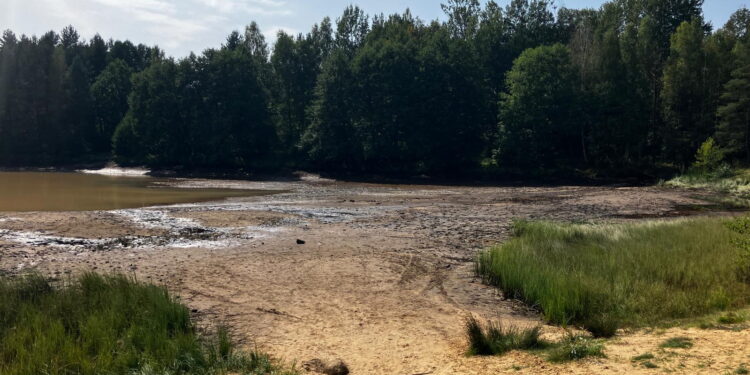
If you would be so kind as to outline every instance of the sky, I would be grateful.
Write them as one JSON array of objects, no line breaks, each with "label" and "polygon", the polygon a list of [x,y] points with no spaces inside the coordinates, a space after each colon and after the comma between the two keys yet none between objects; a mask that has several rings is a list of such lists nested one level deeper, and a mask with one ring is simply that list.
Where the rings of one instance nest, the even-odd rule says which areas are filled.
[{"label": "sky", "polygon": [[[280,29],[292,34],[307,31],[324,17],[329,15],[333,20],[350,4],[357,4],[369,14],[401,12],[408,7],[413,14],[426,21],[444,17],[440,8],[441,0],[0,0],[0,30],[10,29],[17,34],[40,35],[49,30],[60,31],[64,26],[72,24],[86,40],[97,33],[106,39],[129,39],[134,42],[161,46],[169,56],[182,57],[193,51],[198,53],[207,48],[220,46],[231,31],[242,30],[250,21],[256,20],[271,43]],[[704,10],[707,19],[716,27],[722,26],[733,12],[743,6],[750,6],[750,0],[705,0]],[[599,7],[605,0],[557,0],[556,5],[572,8]],[[503,6],[511,0],[495,0]]]}]

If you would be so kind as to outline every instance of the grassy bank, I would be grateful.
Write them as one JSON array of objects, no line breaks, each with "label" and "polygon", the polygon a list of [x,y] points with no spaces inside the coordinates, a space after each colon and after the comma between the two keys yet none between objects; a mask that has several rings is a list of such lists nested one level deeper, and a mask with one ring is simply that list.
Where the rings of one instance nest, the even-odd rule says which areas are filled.
[{"label": "grassy bank", "polygon": [[634,327],[658,323],[667,320],[700,316],[715,311],[742,306],[750,302],[750,218],[736,219],[705,219],[613,225],[579,225],[542,222],[519,222],[515,224],[515,236],[507,243],[493,248],[480,255],[476,270],[487,282],[499,287],[510,296],[521,299],[540,309],[549,322],[563,325],[574,324],[587,329],[597,336],[612,336],[620,327]]},{"label": "grassy bank", "polygon": [[226,331],[221,329],[209,338],[199,336],[190,318],[188,309],[171,296],[164,288],[137,282],[124,276],[103,276],[89,274],[68,282],[62,287],[54,287],[43,278],[34,276],[12,279],[0,279],[0,374],[9,375],[44,374],[48,375],[153,374],[286,374],[266,356],[258,353],[242,353],[235,351]]},{"label": "grassy bank", "polygon": [[713,198],[714,202],[732,208],[750,208],[750,169],[727,169],[722,171],[714,173],[705,173],[693,172],[678,176],[666,181],[659,183],[663,186],[690,189],[698,189],[711,191],[721,194]]}]

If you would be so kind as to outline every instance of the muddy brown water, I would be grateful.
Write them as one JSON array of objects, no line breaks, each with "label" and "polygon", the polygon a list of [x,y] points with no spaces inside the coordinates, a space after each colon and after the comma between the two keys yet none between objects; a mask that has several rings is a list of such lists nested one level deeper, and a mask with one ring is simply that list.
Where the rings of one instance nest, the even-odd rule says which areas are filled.
[{"label": "muddy brown water", "polygon": [[76,173],[40,172],[0,172],[0,212],[61,211],[86,211],[134,208],[172,204],[205,202],[234,197],[242,197],[274,194],[275,191],[207,188],[179,188],[171,185],[177,180],[167,179],[160,179],[143,176],[110,176]]}]

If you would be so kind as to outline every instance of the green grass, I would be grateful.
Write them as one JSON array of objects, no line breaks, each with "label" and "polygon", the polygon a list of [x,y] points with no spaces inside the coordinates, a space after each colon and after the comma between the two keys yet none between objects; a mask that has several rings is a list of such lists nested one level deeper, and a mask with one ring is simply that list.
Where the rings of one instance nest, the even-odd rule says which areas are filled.
[{"label": "green grass", "polygon": [[483,327],[473,316],[466,321],[466,328],[469,344],[469,355],[497,355],[504,354],[513,350],[520,350],[539,349],[548,345],[540,339],[541,329],[537,327],[522,329],[510,326],[504,326],[498,323],[489,323],[487,327]]},{"label": "green grass", "polygon": [[692,339],[685,337],[675,337],[667,340],[663,342],[660,346],[661,348],[684,349],[690,349],[693,345]]},{"label": "green grass", "polygon": [[46,374],[51,375],[168,374],[172,375],[191,374],[201,375],[234,373],[241,374],[286,374],[267,356],[257,353],[246,354],[235,351],[226,330],[222,329],[209,337],[200,337],[191,321],[188,309],[169,294],[164,288],[138,282],[125,276],[105,276],[87,274],[54,288],[47,280],[37,276],[28,276],[14,279],[0,278],[0,373],[6,375]]},{"label": "green grass", "polygon": [[744,375],[746,374],[750,374],[750,370],[748,370],[744,365],[740,365],[734,372],[736,374]]},{"label": "green grass", "polygon": [[630,360],[634,362],[649,360],[653,359],[656,357],[651,353],[646,353],[634,357]]},{"label": "green grass", "polygon": [[638,363],[644,367],[650,369],[654,369],[660,367],[653,362],[651,360],[655,359],[654,355],[650,353],[646,353],[634,357],[630,360],[633,362]]},{"label": "green grass", "polygon": [[662,186],[693,189],[708,190],[724,194],[724,196],[713,198],[713,201],[729,208],[750,208],[750,169],[734,169],[712,174],[706,173],[688,173],[660,183]]},{"label": "green grass", "polygon": [[730,312],[721,316],[717,319],[718,323],[730,325],[742,323],[746,321],[746,317],[743,315],[739,314],[735,312]]},{"label": "green grass", "polygon": [[472,316],[466,323],[466,329],[469,345],[468,355],[503,355],[513,350],[536,351],[545,352],[550,362],[563,362],[583,359],[589,357],[604,357],[604,345],[602,341],[587,336],[569,334],[558,342],[551,342],[541,339],[541,326],[522,329],[511,326],[505,326],[499,323],[490,322],[484,327]]},{"label": "green grass", "polygon": [[582,335],[569,335],[553,347],[550,352],[548,358],[552,362],[563,362],[583,359],[589,357],[605,357],[604,350],[604,344],[601,340]]},{"label": "green grass", "polygon": [[491,248],[480,255],[476,265],[478,274],[488,283],[498,286],[510,297],[520,299],[541,310],[547,321],[556,324],[581,326],[599,337],[613,336],[619,328],[645,326],[676,319],[692,318],[727,309],[740,307],[750,303],[750,219],[707,219],[654,221],[632,224],[560,224],[545,222],[516,222],[515,237],[505,244]]}]

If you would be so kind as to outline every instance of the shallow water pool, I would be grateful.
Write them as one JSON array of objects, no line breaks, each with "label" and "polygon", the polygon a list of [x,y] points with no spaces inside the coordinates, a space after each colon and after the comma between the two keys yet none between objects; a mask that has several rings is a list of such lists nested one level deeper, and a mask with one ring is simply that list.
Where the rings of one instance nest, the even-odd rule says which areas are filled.
[{"label": "shallow water pool", "polygon": [[230,197],[239,197],[275,194],[275,191],[207,188],[179,188],[170,185],[175,180],[154,178],[143,176],[108,176],[91,174],[46,172],[0,172],[0,211],[10,212],[49,211],[80,211],[109,210],[186,203],[193,203],[226,199]]}]

